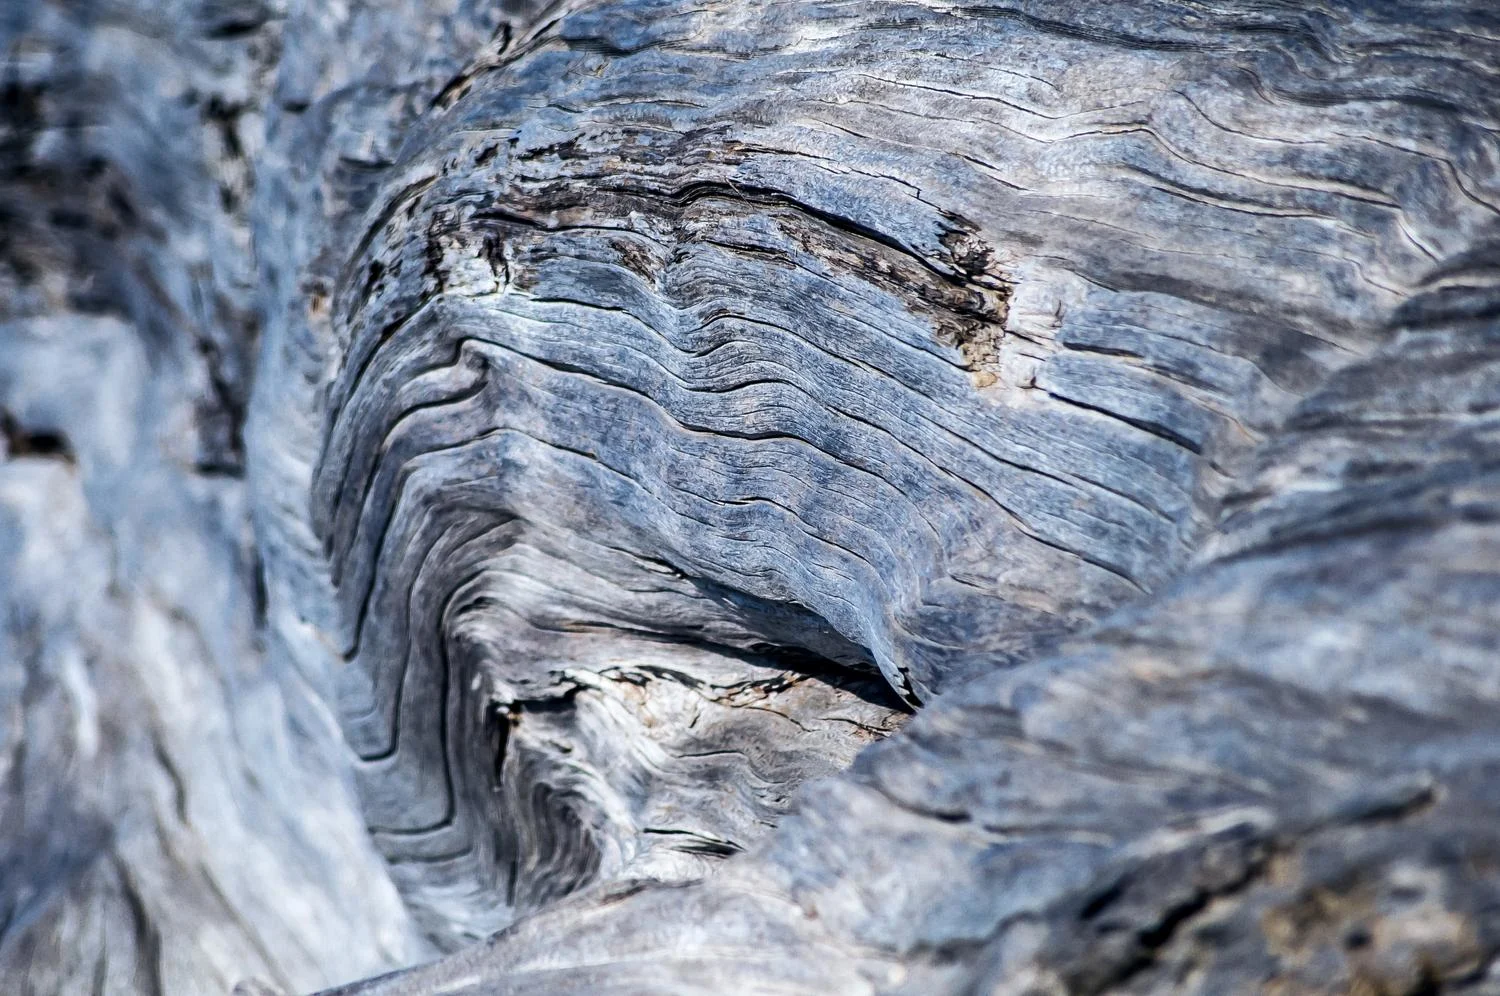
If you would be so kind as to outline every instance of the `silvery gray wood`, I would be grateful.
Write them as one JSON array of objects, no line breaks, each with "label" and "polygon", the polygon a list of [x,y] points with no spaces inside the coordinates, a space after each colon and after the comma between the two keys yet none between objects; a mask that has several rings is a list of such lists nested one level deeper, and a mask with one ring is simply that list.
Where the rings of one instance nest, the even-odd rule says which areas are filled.
[{"label": "silvery gray wood", "polygon": [[409,963],[431,951],[406,914],[358,815],[343,746],[320,676],[293,672],[266,628],[240,431],[256,350],[256,273],[247,218],[263,144],[264,94],[275,76],[280,23],[255,4],[21,2],[0,7],[0,612],[0,991],[19,994],[222,994],[251,974],[304,992]]},{"label": "silvery gray wood", "polygon": [[[390,3],[289,8],[35,8],[6,54],[42,82],[41,113],[65,122],[70,101],[117,122],[21,147],[53,173],[4,181],[46,207],[111,189],[81,164],[100,158],[155,224],[130,223],[103,264],[95,230],[46,217],[10,244],[82,246],[75,261],[22,262],[3,402],[26,454],[9,462],[25,541],[97,594],[17,557],[15,604],[55,613],[56,649],[12,656],[21,716],[57,714],[21,690],[29,674],[100,703],[143,702],[99,748],[77,723],[24,756],[40,773],[102,755],[122,774],[61,779],[31,832],[59,857],[10,863],[3,889],[46,914],[6,931],[0,954],[34,981],[136,965],[124,991],[216,991],[234,971],[298,992],[454,952],[439,961],[336,992],[757,992],[1496,991],[1495,592],[1496,127],[1500,24],[1482,3],[697,3]],[[126,641],[79,679],[68,662],[164,585],[167,609],[208,651]],[[175,769],[177,811],[146,820],[142,791]],[[43,333],[111,343],[92,364]],[[174,690],[194,675],[223,689],[203,704]],[[172,840],[164,860],[104,841]],[[221,906],[195,912],[200,864]],[[243,448],[234,435],[257,353]],[[110,58],[60,59],[82,42]],[[36,372],[75,368],[76,388]]]}]

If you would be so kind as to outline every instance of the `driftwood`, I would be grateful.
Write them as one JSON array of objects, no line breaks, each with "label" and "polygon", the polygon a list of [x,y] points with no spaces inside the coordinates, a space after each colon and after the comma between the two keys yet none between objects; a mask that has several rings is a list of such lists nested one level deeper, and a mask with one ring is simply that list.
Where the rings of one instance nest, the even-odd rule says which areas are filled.
[{"label": "driftwood", "polygon": [[1500,17],[1484,2],[1024,2],[992,5],[715,1],[257,3],[34,0],[0,19],[0,429],[0,989],[28,993],[202,993],[328,990],[339,993],[1500,993],[1500,43]]}]

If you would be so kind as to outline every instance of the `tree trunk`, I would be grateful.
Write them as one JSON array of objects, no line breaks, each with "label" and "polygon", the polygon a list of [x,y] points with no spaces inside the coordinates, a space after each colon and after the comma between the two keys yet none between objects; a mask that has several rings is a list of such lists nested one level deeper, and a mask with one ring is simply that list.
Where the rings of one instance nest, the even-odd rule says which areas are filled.
[{"label": "tree trunk", "polygon": [[15,992],[217,993],[253,976],[274,991],[360,993],[1500,993],[1500,323],[1500,17],[1475,2],[1026,2],[972,7],[884,2],[372,0],[358,5],[36,0],[0,21],[5,67],[0,143],[0,415],[8,458],[0,463],[0,978]]}]

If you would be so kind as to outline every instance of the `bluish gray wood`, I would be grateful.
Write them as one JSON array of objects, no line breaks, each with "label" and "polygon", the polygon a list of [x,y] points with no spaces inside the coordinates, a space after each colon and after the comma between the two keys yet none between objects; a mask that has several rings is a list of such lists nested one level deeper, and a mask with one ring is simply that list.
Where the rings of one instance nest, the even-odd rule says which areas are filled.
[{"label": "bluish gray wood", "polygon": [[[198,956],[199,939],[174,928],[107,933],[193,906],[101,915],[105,949],[218,986],[230,963],[292,992],[452,951],[433,963],[330,993],[729,992],[1497,992],[1497,631],[1495,394],[1500,23],[1482,2],[852,4],[598,0],[541,4],[380,0],[349,9],[302,3],[258,21],[184,3],[180,31],[239,46],[174,53],[255,117],[233,166],[210,140],[183,143],[170,170],[130,147],[104,155],[143,185],[186,168],[180,188],[202,198],[151,232],[156,270],[122,267],[111,294],[143,370],[88,374],[88,384],[163,386],[122,421],[162,435],[191,424],[218,461],[184,472],[137,458],[139,480],[98,477],[85,506],[123,536],[141,520],[214,541],[252,518],[264,576],[265,656],[254,646],[255,604],[225,623],[247,647],[213,656],[204,674],[251,673],[221,708],[254,712],[262,739],[204,749],[201,757],[273,777],[277,875],[331,852],[296,893],[273,878],[225,902],[228,937],[265,939],[256,955]],[[258,320],[259,350],[240,481],[233,400],[246,382],[214,357],[249,354],[248,327],[213,319],[214,351],[138,317],[211,278]],[[253,575],[216,546],[195,573],[148,562],[131,584],[171,577],[214,606]],[[46,404],[74,412],[80,398],[51,386],[13,421],[20,449],[49,449]],[[180,820],[223,863],[243,849],[228,815]],[[94,924],[71,912],[50,957],[30,954],[21,969],[44,979]],[[269,720],[252,703],[299,693],[327,722]],[[205,471],[229,495],[207,520],[183,503]],[[111,97],[124,111],[167,115],[165,84]],[[187,710],[131,720],[136,738],[192,728]],[[109,445],[103,429],[67,424],[72,451]],[[125,49],[103,80],[134,80],[146,61]],[[114,38],[106,17],[55,34]],[[145,753],[118,750],[122,771],[155,771]],[[94,809],[106,831],[140,807]],[[50,840],[69,840],[61,815],[38,823]],[[189,783],[247,791],[195,769]],[[31,346],[13,364],[61,363]]]},{"label": "bluish gray wood", "polygon": [[21,996],[222,994],[250,974],[302,992],[404,965],[431,952],[392,887],[358,814],[340,734],[325,697],[326,676],[293,671],[275,643],[296,633],[266,631],[241,432],[257,344],[256,283],[247,216],[263,144],[263,97],[277,71],[281,21],[260,4],[152,3],[19,2],[0,5],[0,991]]},{"label": "bluish gray wood", "polygon": [[[702,726],[681,685],[741,682],[724,648],[787,647],[879,673],[910,703],[1037,659],[1066,634],[1160,591],[1216,533],[1226,505],[1301,400],[1390,340],[1389,319],[1443,261],[1468,252],[1495,221],[1493,45],[1483,13],[1410,7],[1196,11],[1172,4],[937,9],[903,4],[684,7],[611,3],[572,7],[475,62],[360,175],[329,251],[311,263],[328,316],[279,361],[310,372],[304,396],[267,409],[266,435],[320,438],[304,482],[315,549],[299,602],[324,605],[330,638],[347,660],[337,694],[374,836],[429,930],[477,936],[568,892],[697,877],[703,870],[662,864],[660,834],[737,852],[775,819],[765,805],[815,769],[776,767],[772,791],[742,815],[723,805],[723,787],[748,783],[698,760],[805,734],[787,727]],[[822,922],[870,923],[870,945],[896,959],[991,927],[951,881],[970,860],[916,821],[912,853],[885,840],[874,814],[784,844],[796,874],[838,882]],[[1070,845],[1042,842],[1060,866],[1001,870],[978,880],[997,903],[1086,871]],[[883,867],[911,905],[859,891]],[[914,798],[972,777],[934,767]],[[916,934],[924,902],[949,910],[931,936]],[[1198,749],[1164,729],[1167,754]],[[999,745],[979,736],[975,756],[1000,758]]]}]

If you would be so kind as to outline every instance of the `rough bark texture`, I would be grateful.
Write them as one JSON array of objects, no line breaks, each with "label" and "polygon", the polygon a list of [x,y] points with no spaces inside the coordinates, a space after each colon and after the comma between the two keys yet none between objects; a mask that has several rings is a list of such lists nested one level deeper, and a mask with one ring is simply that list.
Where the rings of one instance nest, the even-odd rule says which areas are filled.
[{"label": "rough bark texture", "polygon": [[286,991],[354,993],[1500,993],[1500,115],[1500,19],[1485,2],[1018,2],[991,5],[647,0],[228,5],[205,0],[37,0],[5,15],[1,151],[0,566],[6,615],[0,634],[0,977],[24,992],[222,992],[244,976]]}]

